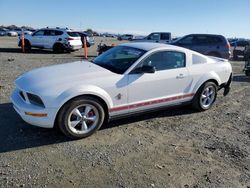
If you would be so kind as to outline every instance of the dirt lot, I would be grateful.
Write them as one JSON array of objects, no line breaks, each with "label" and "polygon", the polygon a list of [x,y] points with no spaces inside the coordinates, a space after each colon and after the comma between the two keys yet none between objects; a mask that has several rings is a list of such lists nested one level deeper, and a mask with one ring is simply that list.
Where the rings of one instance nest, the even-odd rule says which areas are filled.
[{"label": "dirt lot", "polygon": [[[112,122],[90,137],[82,140],[72,141],[64,137],[60,132],[31,126],[23,122],[14,111],[9,101],[10,94],[14,87],[13,82],[18,75],[37,67],[82,60],[83,50],[69,54],[54,54],[48,51],[35,50],[31,53],[23,54],[16,46],[16,38],[0,37],[0,187],[186,187],[195,187],[250,187],[250,79],[245,77],[242,72],[243,62],[232,62],[235,75],[231,93],[226,98],[219,94],[216,105],[210,110],[199,114],[188,107],[170,109],[133,118]],[[89,49],[89,56],[96,56],[96,46]],[[114,39],[103,39],[110,43],[118,42]],[[96,43],[102,39],[96,38]]]}]

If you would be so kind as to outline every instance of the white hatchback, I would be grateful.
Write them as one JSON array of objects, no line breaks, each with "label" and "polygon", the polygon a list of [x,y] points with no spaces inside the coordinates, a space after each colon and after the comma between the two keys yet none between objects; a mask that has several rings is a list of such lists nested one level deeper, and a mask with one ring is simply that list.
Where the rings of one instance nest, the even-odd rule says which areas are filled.
[{"label": "white hatchback", "polygon": [[226,60],[212,57],[208,57],[193,51],[179,47],[164,44],[148,43],[130,43],[120,45],[109,50],[96,58],[91,62],[85,61],[52,66],[38,69],[28,72],[16,79],[16,88],[12,94],[11,98],[14,108],[24,121],[37,126],[49,128],[58,126],[64,134],[72,138],[82,138],[91,135],[110,119],[134,114],[180,104],[191,103],[196,110],[203,111],[209,109],[215,102],[218,90],[224,88],[224,96],[229,92],[232,75],[232,69],[230,63]]}]

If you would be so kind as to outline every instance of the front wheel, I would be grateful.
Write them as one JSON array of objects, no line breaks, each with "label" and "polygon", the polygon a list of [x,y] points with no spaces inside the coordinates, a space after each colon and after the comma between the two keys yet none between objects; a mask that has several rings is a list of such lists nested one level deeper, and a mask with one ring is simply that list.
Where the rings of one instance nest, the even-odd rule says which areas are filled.
[{"label": "front wheel", "polygon": [[103,107],[99,101],[94,98],[90,97],[81,97],[83,98],[78,98],[74,99],[66,104],[62,109],[59,114],[58,118],[58,122],[60,130],[67,136],[73,139],[78,139],[90,136],[91,135],[96,131],[103,125],[105,118],[105,112]]},{"label": "front wheel", "polygon": [[192,102],[192,106],[197,110],[200,111],[204,111],[210,109],[213,105],[216,99],[217,95],[217,85],[215,83],[211,82],[207,82],[201,86],[195,95]]}]

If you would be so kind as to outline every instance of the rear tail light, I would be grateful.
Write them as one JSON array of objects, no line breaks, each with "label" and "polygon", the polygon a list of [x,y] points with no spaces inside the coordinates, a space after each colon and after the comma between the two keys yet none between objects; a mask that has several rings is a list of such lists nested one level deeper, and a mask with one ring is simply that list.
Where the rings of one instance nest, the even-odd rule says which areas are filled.
[{"label": "rear tail light", "polygon": [[75,40],[75,38],[72,38],[70,37],[66,39],[69,41],[70,40]]},{"label": "rear tail light", "polygon": [[230,47],[230,43],[227,43],[225,46],[225,48],[230,49],[231,45]]}]

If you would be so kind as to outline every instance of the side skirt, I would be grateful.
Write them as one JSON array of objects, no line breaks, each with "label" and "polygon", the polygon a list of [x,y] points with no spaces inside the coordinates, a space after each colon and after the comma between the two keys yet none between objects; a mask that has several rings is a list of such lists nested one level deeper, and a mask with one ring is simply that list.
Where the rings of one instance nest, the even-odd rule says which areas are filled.
[{"label": "side skirt", "polygon": [[150,113],[164,110],[172,108],[177,106],[181,106],[190,105],[191,103],[191,101],[187,101],[187,102],[178,103],[170,105],[159,107],[157,107],[149,109],[141,110],[134,112],[130,112],[122,114],[111,116],[110,115],[109,120],[110,122],[113,121],[124,118],[128,117],[132,117],[141,115],[145,113]]}]

